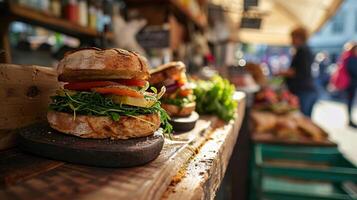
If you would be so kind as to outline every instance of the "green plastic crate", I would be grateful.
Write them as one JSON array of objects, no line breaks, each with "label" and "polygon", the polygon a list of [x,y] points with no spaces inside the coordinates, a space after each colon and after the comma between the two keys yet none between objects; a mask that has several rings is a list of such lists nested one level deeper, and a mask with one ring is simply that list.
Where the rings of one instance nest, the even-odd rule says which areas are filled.
[{"label": "green plastic crate", "polygon": [[357,199],[351,188],[347,188],[343,186],[345,181],[357,182],[357,168],[345,158],[343,156],[336,147],[313,147],[291,146],[278,145],[256,144],[254,150],[251,178],[251,199],[281,199],[285,200],[296,199]]}]

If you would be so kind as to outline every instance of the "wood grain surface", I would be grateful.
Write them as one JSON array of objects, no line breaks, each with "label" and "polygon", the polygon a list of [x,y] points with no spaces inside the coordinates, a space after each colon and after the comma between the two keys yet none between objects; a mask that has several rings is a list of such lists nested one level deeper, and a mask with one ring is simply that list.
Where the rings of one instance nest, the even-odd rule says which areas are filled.
[{"label": "wood grain surface", "polygon": [[0,64],[0,144],[0,150],[5,149],[13,145],[14,141],[14,132],[13,130],[45,119],[50,98],[49,97],[54,94],[58,86],[56,71],[51,68],[35,66],[26,66],[6,64]]},{"label": "wood grain surface", "polygon": [[[0,152],[0,178],[1,176],[0,183],[0,187],[4,187],[12,185],[17,183],[25,179],[32,177],[38,173],[46,171],[57,167],[63,164],[62,162],[59,162],[45,159],[26,154],[23,153],[17,150],[8,150],[6,151]],[[23,167],[26,166],[26,168]]]},{"label": "wood grain surface", "polygon": [[8,9],[10,13],[14,20],[21,21],[31,24],[44,27],[49,29],[77,37],[99,37],[101,34],[94,29],[86,27],[80,25],[61,18],[56,17],[50,14],[23,6],[15,3],[9,3]]},{"label": "wood grain surface", "polygon": [[[51,170],[44,170],[30,175],[26,173],[24,177],[17,176],[12,178],[10,182],[4,180],[14,172],[6,173],[0,177],[2,182],[6,182],[5,187],[0,189],[0,199],[11,199],[15,196],[20,199],[36,198],[37,199],[58,199],[69,198],[92,199],[117,198],[120,199],[159,199],[170,183],[171,179],[185,162],[196,152],[192,151],[206,141],[204,136],[208,131],[210,126],[215,119],[209,119],[203,120],[199,120],[195,129],[189,132],[175,137],[175,141],[166,140],[164,147],[159,157],[152,162],[142,167],[126,168],[99,168],[68,164],[60,165]],[[20,157],[12,157],[8,162],[15,163],[20,162]],[[20,164],[23,169],[27,169],[32,162]],[[1,168],[8,169],[8,164],[2,163]]]},{"label": "wood grain surface", "polygon": [[223,178],[231,155],[238,136],[245,110],[245,102],[241,98],[240,101],[237,116],[237,120],[229,122],[231,124],[216,124],[219,126],[209,136],[208,134],[207,142],[201,146],[197,154],[187,165],[185,171],[186,172],[182,179],[179,183],[170,185],[163,195],[162,200],[189,200],[214,199],[217,189],[218,189]]}]

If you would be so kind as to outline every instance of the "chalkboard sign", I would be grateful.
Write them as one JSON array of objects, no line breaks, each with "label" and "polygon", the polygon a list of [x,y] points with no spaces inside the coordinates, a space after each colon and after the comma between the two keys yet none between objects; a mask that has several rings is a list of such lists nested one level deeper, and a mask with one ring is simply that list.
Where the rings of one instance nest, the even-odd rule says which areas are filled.
[{"label": "chalkboard sign", "polygon": [[244,10],[247,10],[251,7],[257,7],[259,2],[258,0],[244,0],[243,5],[244,3]]},{"label": "chalkboard sign", "polygon": [[243,17],[241,20],[240,28],[258,29],[260,29],[262,21],[262,19],[260,18],[255,18]]},{"label": "chalkboard sign", "polygon": [[165,29],[155,29],[145,28],[136,35],[136,38],[139,43],[142,47],[146,49],[157,48],[165,48],[169,47],[170,43],[169,44],[170,39],[170,35],[169,30]]}]

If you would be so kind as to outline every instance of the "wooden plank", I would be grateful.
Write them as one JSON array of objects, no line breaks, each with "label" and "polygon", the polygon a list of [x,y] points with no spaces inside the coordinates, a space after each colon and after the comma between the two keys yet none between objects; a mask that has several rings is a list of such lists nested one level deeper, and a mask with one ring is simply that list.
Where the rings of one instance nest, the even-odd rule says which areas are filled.
[{"label": "wooden plank", "polygon": [[191,162],[188,163],[182,179],[178,183],[174,183],[169,186],[161,198],[163,199],[178,200],[201,199],[214,199],[216,191],[218,189],[223,178],[231,155],[238,136],[245,110],[245,101],[240,100],[238,111],[238,118],[233,122],[232,120],[230,124],[222,125],[210,135],[207,142],[199,149],[199,153],[192,158]]},{"label": "wooden plank", "polygon": [[[172,178],[186,161],[196,152],[192,151],[206,141],[202,135],[205,135],[211,123],[216,120],[208,118],[210,120],[199,120],[195,129],[188,133],[176,136],[174,141],[166,140],[163,150],[158,158],[145,166],[139,167],[119,169],[111,168],[98,168],[67,164],[36,176],[2,190],[0,190],[0,198],[2,195],[7,197],[14,196],[20,199],[28,199],[29,195],[34,198],[53,199],[62,199],[66,197],[75,197],[81,199],[115,198],[130,199],[159,199],[170,183]],[[23,168],[28,167],[24,164]]]},{"label": "wooden plank", "polygon": [[[129,8],[142,8],[141,10],[145,12],[147,12],[145,10],[150,7],[156,8],[157,7],[170,5],[178,11],[186,18],[191,21],[200,28],[203,29],[207,28],[208,24],[208,20],[206,15],[204,11],[201,9],[196,13],[191,12],[185,3],[181,3],[183,2],[179,0],[153,0],[149,1],[145,0],[125,0]],[[148,24],[153,25],[159,25],[158,22],[162,21],[162,16],[161,18],[158,14],[162,12],[160,11],[161,12],[152,13],[151,17],[145,13],[139,12],[141,14],[147,19],[148,19]],[[200,2],[194,2],[192,3],[196,3],[198,7],[202,7],[207,3],[201,0]],[[161,10],[163,10],[162,7]]]},{"label": "wooden plank", "polygon": [[6,64],[0,64],[0,123],[0,150],[13,145],[14,137],[13,130],[30,124],[38,121],[45,120],[48,106],[50,99],[49,97],[54,94],[59,85],[56,72],[54,69],[50,68],[35,66],[25,66]]},{"label": "wooden plank", "polygon": [[65,19],[60,18],[47,13],[35,10],[25,6],[19,5],[15,3],[8,3],[8,10],[15,20],[22,21],[31,24],[47,28],[56,31],[73,36],[78,37],[98,37],[101,35],[94,28],[84,27],[78,24],[69,21]]},{"label": "wooden plank", "polygon": [[147,25],[150,26],[161,26],[166,23],[167,13],[168,11],[167,6],[167,2],[158,3],[154,3],[150,1],[146,1],[146,6],[144,2],[143,2],[139,4],[135,4],[129,5],[128,10],[129,14],[131,12],[139,13],[139,18],[143,18],[147,21]]},{"label": "wooden plank", "polygon": [[[8,17],[2,17],[2,20],[0,20],[0,63],[11,63],[10,45],[9,30],[9,25],[10,21],[9,21]],[[4,52],[1,52],[2,51]]]},{"label": "wooden plank", "polygon": [[[83,38],[90,39],[97,38],[101,37],[103,33],[99,32],[95,29],[88,27],[82,26],[78,24],[62,18],[57,17],[49,13],[47,13],[14,3],[9,2],[8,4],[7,11],[10,15],[12,21],[20,21],[37,26],[39,26],[55,31],[79,38]],[[105,33],[105,37],[109,39],[113,38],[112,32],[107,32],[109,33]]]},{"label": "wooden plank", "polygon": [[[185,134],[179,135],[174,137],[174,141],[166,140],[166,143],[162,152],[158,159],[147,165],[137,169],[133,168],[128,170],[129,172],[132,170],[139,170],[138,173],[142,176],[143,174],[147,177],[138,177],[133,176],[123,179],[132,182],[136,185],[129,190],[119,189],[115,190],[116,192],[112,191],[113,195],[109,195],[110,187],[104,187],[92,194],[85,196],[84,199],[95,199],[104,197],[113,198],[120,194],[123,196],[123,199],[159,199],[171,181],[171,177],[173,177],[185,162],[196,152],[191,150],[196,148],[206,140],[200,135],[205,135],[211,123],[209,120],[199,120],[195,129]],[[143,170],[149,170],[146,172]]]},{"label": "wooden plank", "polygon": [[0,152],[0,158],[1,156],[0,163],[0,188],[7,187],[16,184],[16,183],[27,179],[39,174],[57,167],[63,164],[62,162],[53,161],[33,156],[21,153],[20,151],[14,150],[7,150],[9,151]]},{"label": "wooden plank", "polygon": [[0,150],[3,149],[7,149],[13,146],[14,146],[16,139],[16,133],[15,135],[14,130],[0,130]]}]

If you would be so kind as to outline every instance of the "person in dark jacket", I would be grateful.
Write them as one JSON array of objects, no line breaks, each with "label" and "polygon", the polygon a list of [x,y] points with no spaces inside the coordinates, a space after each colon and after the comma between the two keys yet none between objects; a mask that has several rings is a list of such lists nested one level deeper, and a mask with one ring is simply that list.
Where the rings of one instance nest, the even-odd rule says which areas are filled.
[{"label": "person in dark jacket", "polygon": [[345,59],[345,62],[346,66],[350,79],[350,83],[348,88],[347,89],[347,102],[348,114],[349,126],[354,127],[352,128],[357,128],[357,125],[353,122],[352,117],[352,113],[354,98],[356,93],[357,85],[357,46],[355,43],[347,53],[348,54]]},{"label": "person in dark jacket", "polygon": [[311,67],[314,59],[309,47],[307,45],[307,31],[303,28],[300,27],[292,31],[291,34],[292,44],[294,48],[295,52],[289,69],[278,74],[286,77],[286,82],[288,87],[290,91],[298,97],[300,102],[300,109],[303,114],[311,118],[313,107],[316,102],[318,98],[318,93],[312,75]]}]

